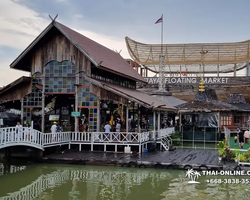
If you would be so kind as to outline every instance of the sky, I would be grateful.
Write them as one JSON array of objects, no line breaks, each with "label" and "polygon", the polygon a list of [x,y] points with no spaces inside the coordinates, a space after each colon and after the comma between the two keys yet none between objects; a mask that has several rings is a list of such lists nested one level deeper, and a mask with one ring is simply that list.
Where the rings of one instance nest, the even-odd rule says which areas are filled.
[{"label": "sky", "polygon": [[18,70],[10,69],[9,65],[43,30],[51,21],[49,15],[53,17],[58,14],[57,22],[58,21],[90,38],[111,49],[120,52],[124,58],[130,58],[125,42],[125,36],[143,43],[160,43],[161,39],[161,25],[154,22],[163,14],[164,35],[163,40],[164,43],[200,43],[233,42],[242,41],[250,39],[250,25],[249,27],[250,16],[249,12],[250,4],[250,0],[160,0],[156,1],[148,0],[94,0],[79,0],[0,0],[0,86],[4,86],[15,80],[21,76],[29,76],[29,74]]}]

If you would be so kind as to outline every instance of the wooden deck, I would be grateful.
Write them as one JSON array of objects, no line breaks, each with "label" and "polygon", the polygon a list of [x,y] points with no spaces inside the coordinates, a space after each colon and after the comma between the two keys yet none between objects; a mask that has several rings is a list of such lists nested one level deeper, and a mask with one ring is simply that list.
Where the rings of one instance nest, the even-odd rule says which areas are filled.
[{"label": "wooden deck", "polygon": [[47,156],[42,158],[42,161],[48,163],[60,163],[79,164],[102,165],[106,165],[126,167],[132,167],[155,168],[163,168],[182,169],[186,169],[191,168],[203,170],[208,169],[220,170],[223,168],[223,164],[219,163],[217,151],[201,150],[182,150],[178,149],[173,151],[157,152],[151,152],[140,154],[109,153],[97,152],[71,152],[53,155]]}]

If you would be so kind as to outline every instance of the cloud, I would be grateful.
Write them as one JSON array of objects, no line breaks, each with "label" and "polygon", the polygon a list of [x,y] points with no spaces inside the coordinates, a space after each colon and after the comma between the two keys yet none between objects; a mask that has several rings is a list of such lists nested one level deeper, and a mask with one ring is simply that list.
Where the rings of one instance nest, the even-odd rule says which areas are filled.
[{"label": "cloud", "polygon": [[[23,72],[18,70],[10,69],[9,64],[16,59],[19,54],[43,31],[50,22],[49,18],[47,13],[41,13],[36,12],[20,3],[23,1],[21,0],[13,0],[11,1],[0,1],[0,39],[1,37],[0,44],[0,86],[7,85],[21,76],[29,76],[29,73]],[[126,46],[124,38],[119,39],[106,35],[80,29],[79,28],[74,30],[105,46],[112,50],[119,52],[121,51],[121,55],[125,58],[129,57]],[[85,16],[75,13],[77,14],[72,15],[72,19],[81,19]],[[71,28],[72,28],[70,24],[64,23]]]},{"label": "cloud", "polygon": [[125,58],[130,58],[129,53],[127,51],[125,40],[118,40],[115,38],[106,36],[106,35],[94,33],[94,32],[79,30],[74,30],[76,31],[91,39],[108,48],[114,51],[120,52],[121,56]]},{"label": "cloud", "polygon": [[12,1],[0,1],[0,25],[1,23],[0,30],[0,45],[4,45],[9,46],[20,49],[23,49],[29,45],[29,44],[40,32],[43,29],[48,25],[48,21],[43,18],[39,17],[38,18],[38,14],[27,8],[16,3]]}]

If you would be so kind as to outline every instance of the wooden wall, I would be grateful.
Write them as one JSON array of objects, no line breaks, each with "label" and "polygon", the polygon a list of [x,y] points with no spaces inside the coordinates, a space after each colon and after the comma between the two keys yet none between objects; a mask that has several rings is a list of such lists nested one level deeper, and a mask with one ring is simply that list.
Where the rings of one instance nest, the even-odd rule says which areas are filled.
[{"label": "wooden wall", "polygon": [[55,28],[51,28],[53,29],[48,33],[47,37],[41,39],[36,48],[32,52],[29,56],[31,60],[31,70],[32,74],[38,71],[42,72],[43,67],[50,61],[53,60],[59,61],[68,60],[72,61],[77,67],[77,71],[86,71],[89,76],[91,73],[91,62],[65,37],[57,30]]}]

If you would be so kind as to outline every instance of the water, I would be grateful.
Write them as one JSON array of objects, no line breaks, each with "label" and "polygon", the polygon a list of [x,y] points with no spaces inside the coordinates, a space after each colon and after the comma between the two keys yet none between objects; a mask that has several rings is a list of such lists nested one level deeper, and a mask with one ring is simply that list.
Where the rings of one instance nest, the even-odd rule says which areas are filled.
[{"label": "water", "polygon": [[186,171],[174,170],[147,169],[110,167],[98,166],[61,165],[52,165],[30,164],[22,165],[15,163],[11,164],[0,164],[0,200],[9,200],[13,199],[22,200],[100,200],[174,200],[186,200],[190,199],[199,200],[213,199],[224,200],[250,200],[250,184],[211,184],[206,182],[207,179],[216,177],[201,176],[196,180],[201,183],[195,184],[189,184],[190,179],[186,175]]}]

